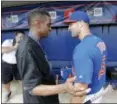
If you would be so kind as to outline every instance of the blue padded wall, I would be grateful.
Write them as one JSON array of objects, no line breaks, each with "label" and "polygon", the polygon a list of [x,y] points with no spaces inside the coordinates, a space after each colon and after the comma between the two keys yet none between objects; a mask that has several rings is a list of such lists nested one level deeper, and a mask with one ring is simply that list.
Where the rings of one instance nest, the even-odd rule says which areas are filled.
[{"label": "blue padded wall", "polygon": [[[48,60],[52,62],[52,66],[56,68],[60,68],[62,67],[71,65],[73,51],[75,47],[80,41],[81,40],[76,39],[71,37],[71,33],[69,31],[68,33],[67,27],[62,27],[58,28],[53,28],[49,36],[46,38],[41,39],[40,42],[41,43],[44,50],[48,57]],[[106,44],[108,53],[108,58],[107,56],[108,62],[117,62],[117,26],[115,25],[100,25],[98,26],[91,26],[91,30],[93,34],[102,38]],[[2,42],[6,39],[12,39],[14,36],[13,32],[2,32]],[[25,31],[26,34],[28,34],[28,31]]]},{"label": "blue padded wall", "polygon": [[40,41],[45,51],[48,56],[49,61],[50,60],[59,61],[70,61],[72,60],[72,56],[73,50],[75,47],[79,42],[79,40],[75,39],[72,38],[70,34],[70,32],[68,32],[67,28],[59,28],[57,29],[53,29],[49,36],[48,37],[48,38],[43,39]]}]

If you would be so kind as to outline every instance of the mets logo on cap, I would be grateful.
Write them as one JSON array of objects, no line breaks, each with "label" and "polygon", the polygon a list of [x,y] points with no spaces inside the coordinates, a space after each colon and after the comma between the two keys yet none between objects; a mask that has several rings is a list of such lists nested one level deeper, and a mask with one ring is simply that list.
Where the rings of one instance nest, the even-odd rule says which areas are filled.
[{"label": "mets logo on cap", "polygon": [[71,8],[64,11],[64,18],[70,18],[68,17],[72,14],[71,13],[75,11],[73,8]]}]

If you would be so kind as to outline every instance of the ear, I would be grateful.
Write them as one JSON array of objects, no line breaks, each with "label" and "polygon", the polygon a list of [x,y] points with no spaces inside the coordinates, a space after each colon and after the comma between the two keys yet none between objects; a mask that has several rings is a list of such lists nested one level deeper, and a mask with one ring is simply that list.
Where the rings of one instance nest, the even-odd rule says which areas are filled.
[{"label": "ear", "polygon": [[36,20],[31,23],[32,25],[33,26],[40,27],[41,24],[40,21]]}]

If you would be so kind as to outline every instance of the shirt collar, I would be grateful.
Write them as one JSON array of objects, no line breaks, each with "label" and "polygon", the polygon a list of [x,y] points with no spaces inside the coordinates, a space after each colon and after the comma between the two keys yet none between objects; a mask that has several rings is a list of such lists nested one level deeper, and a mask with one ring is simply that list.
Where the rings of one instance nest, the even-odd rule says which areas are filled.
[{"label": "shirt collar", "polygon": [[[28,36],[33,39],[33,40],[37,42],[37,44],[41,47],[42,51],[43,49],[37,37],[30,32],[29,32]],[[44,50],[43,52],[45,53]]]},{"label": "shirt collar", "polygon": [[33,34],[30,32],[29,32],[28,36],[32,38],[32,39],[38,43],[39,43],[39,41],[37,37]]},{"label": "shirt collar", "polygon": [[80,41],[82,41],[89,37],[92,37],[92,34],[90,34],[86,36]]}]

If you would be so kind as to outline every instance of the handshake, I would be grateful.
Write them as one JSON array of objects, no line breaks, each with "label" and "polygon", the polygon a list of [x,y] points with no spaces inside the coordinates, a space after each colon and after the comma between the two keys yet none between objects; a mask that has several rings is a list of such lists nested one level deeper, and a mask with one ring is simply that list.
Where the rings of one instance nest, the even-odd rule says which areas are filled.
[{"label": "handshake", "polygon": [[[67,92],[71,92],[73,91],[70,91],[71,87],[73,87],[72,89],[74,89],[73,92],[73,94],[72,92],[73,95],[75,90],[77,94],[74,96],[78,96],[76,95],[80,96],[84,94],[86,94],[90,92],[92,90],[89,88],[85,89],[83,88],[78,88],[76,87],[75,89],[75,86],[74,86],[76,81],[76,76],[74,74],[74,70],[73,72],[72,68],[64,67],[66,68],[61,68],[60,73],[63,80],[62,82],[64,82],[64,84],[67,84],[68,88],[69,91]],[[77,90],[79,89],[79,91]],[[78,92],[77,93],[77,91],[78,91]]]}]

